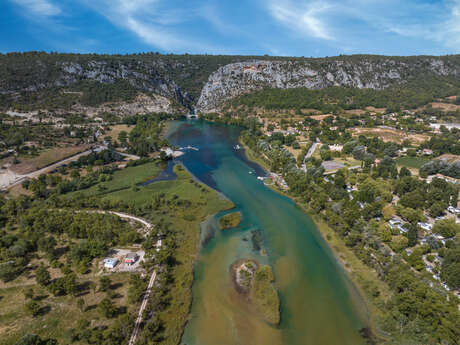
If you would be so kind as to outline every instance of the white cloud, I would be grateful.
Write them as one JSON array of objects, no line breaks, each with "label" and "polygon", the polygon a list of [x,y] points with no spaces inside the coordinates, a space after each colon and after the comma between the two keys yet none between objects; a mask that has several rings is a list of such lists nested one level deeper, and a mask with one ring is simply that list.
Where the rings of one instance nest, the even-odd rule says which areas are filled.
[{"label": "white cloud", "polygon": [[450,10],[450,14],[448,18],[441,26],[438,31],[438,39],[441,39],[447,46],[456,48],[459,52],[460,44],[460,0],[455,1],[451,2]]},{"label": "white cloud", "polygon": [[21,6],[33,15],[46,16],[44,17],[55,16],[61,13],[61,9],[53,3],[47,0],[9,0],[14,3]]},{"label": "white cloud", "polygon": [[266,7],[272,17],[278,22],[304,36],[335,42],[348,41],[350,45],[359,44],[365,36],[369,40],[388,37],[384,35],[391,33],[406,39],[415,38],[419,40],[441,45],[459,52],[460,46],[460,0],[445,0],[438,2],[407,0],[403,2],[396,0],[387,0],[383,2],[376,0],[328,0],[319,2],[315,0],[270,0],[266,2]]},{"label": "white cloud", "polygon": [[332,40],[333,38],[323,17],[331,8],[331,5],[323,1],[319,2],[312,1],[307,4],[292,3],[288,1],[271,0],[267,3],[269,4],[268,9],[271,15],[279,22],[284,25],[305,35],[316,38],[326,40]]},{"label": "white cloud", "polygon": [[216,51],[215,47],[209,46],[202,42],[179,31],[178,26],[196,15],[196,13],[170,6],[159,0],[79,0],[109,20],[114,25],[129,30],[145,42],[150,45],[166,51],[174,52],[183,51]]}]

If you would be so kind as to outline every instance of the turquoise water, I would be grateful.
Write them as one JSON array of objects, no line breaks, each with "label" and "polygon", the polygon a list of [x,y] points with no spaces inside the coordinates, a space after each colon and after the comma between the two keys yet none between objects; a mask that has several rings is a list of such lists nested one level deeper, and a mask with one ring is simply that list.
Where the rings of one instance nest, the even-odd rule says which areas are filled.
[{"label": "turquoise water", "polygon": [[[198,147],[200,151],[189,151],[179,159],[191,173],[204,182],[218,190],[235,203],[237,211],[241,211],[243,218],[238,228],[224,231],[216,230],[218,215],[203,226],[202,232],[203,244],[196,265],[191,318],[185,330],[182,342],[188,345],[259,344],[320,345],[347,344],[365,344],[359,333],[360,329],[367,326],[365,306],[318,232],[312,220],[290,200],[266,187],[257,177],[265,173],[258,165],[247,161],[242,150],[235,149],[240,130],[236,127],[214,124],[202,121],[174,122],[170,129],[169,140],[173,145]],[[267,324],[254,313],[243,298],[233,288],[229,272],[230,265],[240,258],[251,258],[273,266],[281,303],[281,324],[276,327]],[[260,229],[264,240],[263,247],[266,254],[253,251],[249,230]]]}]

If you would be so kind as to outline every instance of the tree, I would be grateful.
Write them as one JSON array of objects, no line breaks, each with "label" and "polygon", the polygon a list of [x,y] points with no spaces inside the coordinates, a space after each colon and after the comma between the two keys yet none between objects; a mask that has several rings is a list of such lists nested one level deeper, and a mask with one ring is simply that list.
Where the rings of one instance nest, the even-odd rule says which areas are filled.
[{"label": "tree", "polygon": [[361,145],[353,148],[352,153],[353,157],[358,160],[364,160],[366,152],[366,147]]},{"label": "tree", "polygon": [[442,216],[447,207],[447,205],[443,202],[438,201],[434,203],[433,203],[429,210],[430,215],[433,217],[435,217]]},{"label": "tree", "polygon": [[108,276],[104,276],[100,278],[100,291],[106,291],[110,288],[111,282],[110,278]]},{"label": "tree", "polygon": [[390,204],[389,204],[385,206],[382,211],[384,219],[388,221],[389,220],[395,215],[395,211],[394,207]]},{"label": "tree", "polygon": [[40,305],[38,302],[31,300],[25,304],[26,309],[31,315],[35,317],[36,316],[39,314],[41,307],[40,309]]},{"label": "tree", "polygon": [[44,286],[48,285],[50,281],[51,277],[47,269],[42,264],[36,271],[36,280],[39,285]]},{"label": "tree", "polygon": [[396,251],[400,251],[408,246],[408,240],[405,236],[399,235],[393,237],[391,243],[391,247]]},{"label": "tree", "polygon": [[38,240],[38,245],[39,249],[47,253],[52,254],[54,253],[54,250],[57,243],[54,237],[52,236],[48,236],[50,237],[43,237]]},{"label": "tree", "polygon": [[128,138],[127,132],[123,130],[124,131],[121,131],[118,135],[118,139],[121,145],[123,146],[127,146],[127,136]]},{"label": "tree", "polygon": [[75,295],[75,294],[77,290],[76,276],[75,273],[69,273],[71,274],[67,274],[63,279],[63,287],[65,291],[66,294]]},{"label": "tree", "polygon": [[29,288],[24,291],[24,295],[25,299],[33,299],[34,297],[34,292],[33,288]]},{"label": "tree", "polygon": [[456,234],[460,232],[460,224],[456,224],[454,219],[444,219],[436,222],[433,228],[433,232],[436,233],[441,234],[443,237],[448,238],[454,237]]},{"label": "tree", "polygon": [[112,302],[110,298],[106,297],[99,303],[98,308],[101,314],[107,318],[111,318],[115,316],[116,312],[116,309]]},{"label": "tree", "polygon": [[57,345],[57,341],[54,339],[42,340],[38,335],[32,334],[25,334],[19,341],[14,344],[17,345]]},{"label": "tree", "polygon": [[460,289],[460,248],[456,248],[452,249],[448,249],[445,255],[441,268],[441,277],[447,284],[450,288],[455,290]]},{"label": "tree", "polygon": [[404,194],[401,198],[399,202],[405,207],[409,207],[415,209],[420,208],[424,208],[425,202],[425,196],[422,190],[415,190],[414,191]]},{"label": "tree", "polygon": [[411,173],[409,169],[403,166],[403,168],[402,166],[399,172],[399,177],[402,178],[406,176],[411,176]]},{"label": "tree", "polygon": [[417,243],[418,233],[417,235],[418,230],[417,226],[411,223],[408,223],[408,246],[411,247],[416,245]]},{"label": "tree", "polygon": [[83,312],[85,308],[85,300],[84,302],[83,298],[79,298],[77,301],[77,306],[79,309],[79,310]]}]

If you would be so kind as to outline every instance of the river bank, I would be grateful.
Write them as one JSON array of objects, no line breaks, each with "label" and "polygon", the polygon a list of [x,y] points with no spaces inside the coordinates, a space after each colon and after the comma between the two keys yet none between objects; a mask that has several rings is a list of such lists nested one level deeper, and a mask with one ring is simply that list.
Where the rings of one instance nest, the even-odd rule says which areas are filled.
[{"label": "river bank", "polygon": [[[276,192],[290,199],[306,214],[312,218],[319,232],[332,251],[337,261],[346,272],[351,281],[351,289],[356,291],[364,300],[366,304],[366,313],[369,321],[370,331],[369,337],[377,336],[381,338],[385,339],[385,333],[380,329],[379,324],[383,313],[378,306],[386,302],[391,294],[389,287],[379,279],[376,271],[368,267],[360,260],[356,256],[351,249],[346,246],[344,242],[322,218],[318,215],[314,215],[314,212],[298,198],[294,197],[287,191],[273,184],[266,186]],[[267,162],[254,151],[246,145],[240,139],[241,145],[244,147],[247,159],[261,165],[269,172],[269,163]],[[377,286],[379,293],[377,297],[375,287]]]},{"label": "river bank", "polygon": [[[182,121],[174,125],[176,129],[168,138],[173,145],[181,146],[190,145],[200,148],[178,158],[197,178],[226,195],[235,205],[235,211],[242,213],[241,223],[230,231],[218,231],[218,218],[228,212],[218,214],[208,225],[213,234],[202,247],[195,263],[192,310],[182,340],[183,345],[232,345],[244,343],[283,345],[326,345],[339,343],[353,345],[366,343],[359,331],[367,326],[367,320],[359,311],[361,302],[351,294],[344,270],[339,266],[310,219],[289,199],[266,187],[258,177],[265,175],[262,168],[248,160],[237,147],[241,128],[232,126],[214,124],[204,121]],[[235,289],[228,268],[239,259],[254,259],[263,265],[272,267],[275,287],[279,292],[281,316],[279,327],[274,327],[259,317]]]}]

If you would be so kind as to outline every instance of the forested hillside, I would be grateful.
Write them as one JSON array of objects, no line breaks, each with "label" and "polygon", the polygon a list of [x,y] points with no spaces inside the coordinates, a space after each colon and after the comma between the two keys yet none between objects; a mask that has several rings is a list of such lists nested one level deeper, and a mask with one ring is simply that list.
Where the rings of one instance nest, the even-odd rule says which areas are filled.
[{"label": "forested hillside", "polygon": [[[377,105],[388,101],[388,97],[397,94],[402,104],[410,97],[412,103],[422,103],[434,96],[446,94],[458,87],[460,71],[460,55],[436,57],[393,57],[362,55],[316,58],[192,55],[163,55],[155,53],[124,55],[68,54],[30,52],[0,54],[0,109],[4,111],[10,109],[29,110],[42,109],[71,109],[73,105],[94,106],[113,101],[133,102],[139,92],[161,96],[181,106],[192,109],[196,104],[199,111],[208,112],[221,105],[224,101],[240,95],[266,88],[291,89],[299,88],[318,89],[343,86],[353,89],[363,89],[378,90],[396,87],[391,95],[376,96],[372,91],[361,93],[355,90],[344,91],[347,98],[353,97],[356,104],[365,102]],[[295,90],[293,97],[297,97]]]}]

